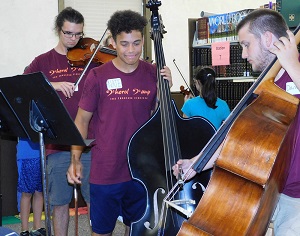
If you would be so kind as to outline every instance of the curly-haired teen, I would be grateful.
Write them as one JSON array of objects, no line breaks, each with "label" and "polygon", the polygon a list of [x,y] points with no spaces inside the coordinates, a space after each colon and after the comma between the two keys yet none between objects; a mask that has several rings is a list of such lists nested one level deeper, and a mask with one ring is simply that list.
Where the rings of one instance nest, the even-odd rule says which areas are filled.
[{"label": "curly-haired teen", "polygon": [[[140,60],[144,41],[143,30],[148,21],[138,13],[130,10],[114,12],[108,23],[108,28],[112,36],[112,44],[117,52],[117,57],[111,61],[91,70],[88,74],[75,122],[83,137],[86,137],[90,118],[94,117],[95,144],[92,148],[92,159],[90,176],[91,206],[91,223],[94,236],[99,235],[111,235],[117,219],[121,215],[126,226],[126,235],[128,235],[131,223],[141,218],[143,213],[146,209],[146,192],[137,182],[132,180],[129,170],[127,158],[127,147],[131,137],[137,129],[149,119],[156,106],[157,96],[157,78],[155,65]],[[72,154],[75,158],[68,171],[68,179],[70,183],[80,183],[80,163],[81,147],[72,146]],[[171,71],[166,67],[161,70],[161,74],[171,82]],[[74,177],[73,170],[74,164],[78,174]]]}]

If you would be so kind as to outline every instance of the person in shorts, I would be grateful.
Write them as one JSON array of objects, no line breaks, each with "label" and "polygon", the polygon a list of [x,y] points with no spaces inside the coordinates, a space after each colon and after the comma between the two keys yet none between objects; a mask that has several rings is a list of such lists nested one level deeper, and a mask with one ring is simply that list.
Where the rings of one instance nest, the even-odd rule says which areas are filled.
[{"label": "person in shorts", "polygon": [[[76,46],[79,40],[83,38],[84,18],[81,13],[71,7],[67,7],[60,12],[55,18],[54,29],[59,39],[57,45],[51,50],[36,57],[25,70],[25,74],[42,71],[50,82],[54,89],[56,90],[71,118],[75,119],[79,101],[82,93],[86,75],[83,76],[79,84],[75,88],[75,84],[84,70],[84,66],[72,67],[69,62],[67,56],[67,51]],[[73,186],[69,185],[65,176],[71,161],[70,150],[70,146],[46,144],[48,189],[49,195],[49,202],[51,206],[54,231],[54,235],[64,236],[68,235],[69,215],[69,204],[72,200]],[[84,166],[82,179],[84,183],[80,186],[84,198],[89,208],[89,186],[88,181],[89,177],[91,154],[87,149],[86,153],[83,157],[83,162]],[[94,67],[98,66],[92,62],[87,69],[86,73]],[[89,138],[92,138],[92,126],[90,126]]]},{"label": "person in shorts", "polygon": [[[117,52],[117,57],[111,61],[91,70],[87,77],[82,97],[80,101],[75,123],[81,134],[86,139],[90,121],[93,116],[94,126],[95,142],[92,148],[92,159],[90,176],[91,220],[93,235],[111,235],[118,217],[122,215],[126,228],[125,236],[129,234],[131,223],[141,218],[146,209],[147,203],[146,192],[138,182],[133,180],[130,173],[127,158],[127,147],[130,139],[134,132],[148,120],[157,106],[157,81],[156,66],[140,59],[144,43],[143,30],[147,23],[146,19],[138,13],[130,10],[115,12],[108,22],[108,29],[112,36],[112,44]],[[68,170],[68,182],[73,183],[81,183],[81,158],[82,147],[72,145],[72,154],[75,158]],[[160,71],[161,75],[171,83],[171,72],[166,66]],[[76,175],[72,172],[75,164]]]},{"label": "person in shorts", "polygon": [[[20,236],[39,235],[46,235],[46,229],[41,227],[41,217],[43,209],[43,188],[42,184],[41,163],[39,143],[32,143],[29,139],[25,138],[19,138],[17,146],[17,156],[18,178],[17,191],[21,193],[20,204],[20,208],[21,230]],[[32,207],[33,213],[33,228],[30,232],[29,225],[29,218]]]}]

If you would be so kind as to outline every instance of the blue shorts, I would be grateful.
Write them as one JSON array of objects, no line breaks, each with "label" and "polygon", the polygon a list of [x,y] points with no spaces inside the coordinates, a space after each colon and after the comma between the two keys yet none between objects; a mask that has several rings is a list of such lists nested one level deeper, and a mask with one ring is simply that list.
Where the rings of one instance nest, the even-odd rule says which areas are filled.
[{"label": "blue shorts", "polygon": [[104,185],[90,184],[91,198],[90,206],[91,212],[91,224],[93,232],[100,234],[106,234],[112,232],[115,226],[117,218],[122,215],[123,221],[125,225],[130,226],[131,222],[134,222],[142,218],[143,214],[146,210],[147,198],[146,191],[141,184],[136,181],[129,181],[127,182],[109,185]]},{"label": "blue shorts", "polygon": [[19,170],[19,175],[18,180],[17,191],[21,193],[23,192],[32,194],[36,191],[41,192],[43,191],[42,183],[41,162],[41,158],[32,158],[28,159],[24,159],[18,160]]},{"label": "blue shorts", "polygon": [[[70,203],[72,199],[74,188],[73,190],[73,185],[70,185],[67,180],[66,174],[70,164],[71,157],[70,152],[63,151],[65,152],[60,152],[48,155],[47,158],[48,190],[49,196],[49,202],[51,206],[58,206],[65,205]],[[89,181],[90,169],[91,157],[90,152],[86,153],[82,153],[81,160],[83,167],[82,173],[83,177],[81,178],[82,184],[80,188],[83,197],[86,203],[90,203],[89,190]]]}]

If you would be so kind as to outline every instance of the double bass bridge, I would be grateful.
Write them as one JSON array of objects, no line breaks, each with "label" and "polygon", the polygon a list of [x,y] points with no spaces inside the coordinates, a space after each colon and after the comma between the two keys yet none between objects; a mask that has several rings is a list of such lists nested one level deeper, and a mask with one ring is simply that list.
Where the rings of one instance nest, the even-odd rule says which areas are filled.
[{"label": "double bass bridge", "polygon": [[178,200],[168,201],[166,200],[164,201],[167,206],[170,207],[168,206],[172,207],[182,213],[189,218],[193,213],[193,211],[190,211],[180,206],[181,205],[187,204],[191,205],[195,205],[196,203],[196,201],[191,199],[180,199]]}]

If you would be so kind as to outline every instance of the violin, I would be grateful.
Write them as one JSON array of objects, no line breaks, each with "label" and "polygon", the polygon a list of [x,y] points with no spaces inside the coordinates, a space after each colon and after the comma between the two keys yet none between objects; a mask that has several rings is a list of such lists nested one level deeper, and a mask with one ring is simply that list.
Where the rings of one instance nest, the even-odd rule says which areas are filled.
[{"label": "violin", "polygon": [[184,95],[190,95],[191,93],[191,91],[187,88],[186,90],[183,85],[181,86],[180,87],[180,93],[182,93]]},{"label": "violin", "polygon": [[194,96],[192,97],[195,97],[195,95],[191,88],[190,88],[182,74],[177,65],[175,62],[175,59],[173,59],[173,62],[181,76],[187,86],[188,89],[184,90],[184,86],[182,86],[180,87],[181,93],[185,95],[189,95],[190,93]]},{"label": "violin", "polygon": [[86,37],[81,39],[74,48],[69,49],[66,56],[67,56],[69,64],[72,66],[83,66],[87,64],[92,57],[95,52],[95,50],[98,50],[92,60],[93,63],[100,64],[100,65],[110,61],[115,58],[117,54],[116,50],[111,46],[113,45],[106,46],[102,46],[98,51],[99,42],[91,38]]}]

